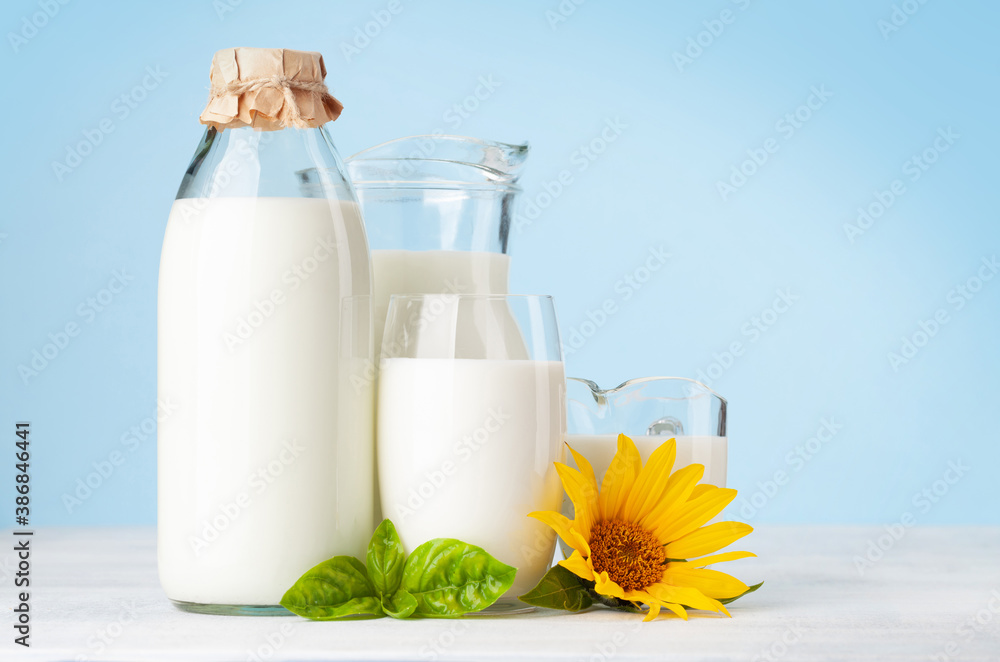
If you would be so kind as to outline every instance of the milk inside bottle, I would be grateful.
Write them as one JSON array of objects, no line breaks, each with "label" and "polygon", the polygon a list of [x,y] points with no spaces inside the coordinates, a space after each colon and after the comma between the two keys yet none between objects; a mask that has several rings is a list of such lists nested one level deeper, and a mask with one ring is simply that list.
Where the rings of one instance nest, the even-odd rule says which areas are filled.
[{"label": "milk inside bottle", "polygon": [[[282,595],[307,569],[337,554],[362,555],[373,526],[374,472],[374,382],[364,374],[373,359],[370,258],[360,209],[324,124],[338,117],[342,106],[327,91],[321,54],[289,50],[236,48],[217,52],[212,62],[210,99],[200,121],[208,126],[182,182],[168,220],[161,257],[158,305],[158,397],[177,408],[160,428],[158,438],[158,549],[160,581],[169,598],[180,608],[197,612],[258,614],[277,613]],[[301,190],[299,172],[310,168],[323,172],[306,195]]]}]

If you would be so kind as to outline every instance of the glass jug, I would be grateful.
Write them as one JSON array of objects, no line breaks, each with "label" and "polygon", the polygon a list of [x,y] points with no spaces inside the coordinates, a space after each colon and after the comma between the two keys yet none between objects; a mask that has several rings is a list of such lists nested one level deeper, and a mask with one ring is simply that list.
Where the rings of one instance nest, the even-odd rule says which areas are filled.
[{"label": "glass jug", "polygon": [[[517,181],[528,152],[527,144],[515,145],[450,135],[426,135],[396,139],[355,154],[344,161],[360,201],[372,255],[374,285],[375,349],[379,349],[391,294],[507,294],[509,270],[508,241],[516,197],[520,191]],[[512,357],[520,351],[520,343],[511,338]]]}]

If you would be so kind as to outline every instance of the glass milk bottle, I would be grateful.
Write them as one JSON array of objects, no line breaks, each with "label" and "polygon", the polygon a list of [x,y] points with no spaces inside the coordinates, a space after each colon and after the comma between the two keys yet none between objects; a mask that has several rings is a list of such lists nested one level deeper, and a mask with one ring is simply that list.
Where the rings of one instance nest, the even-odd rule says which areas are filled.
[{"label": "glass milk bottle", "polygon": [[[338,117],[342,108],[323,83],[326,72],[321,54],[280,49],[234,48],[217,52],[212,62],[210,99],[200,121],[208,126],[183,179],[168,220],[161,257],[158,306],[158,395],[177,409],[160,427],[158,442],[158,546],[160,583],[179,608],[198,612],[257,614],[278,613],[281,595],[310,567],[337,554],[362,555],[373,526],[374,470],[373,415],[374,383],[363,375],[373,359],[370,256],[358,202],[324,124]],[[311,168],[323,173],[307,193],[301,190],[298,173]]]}]

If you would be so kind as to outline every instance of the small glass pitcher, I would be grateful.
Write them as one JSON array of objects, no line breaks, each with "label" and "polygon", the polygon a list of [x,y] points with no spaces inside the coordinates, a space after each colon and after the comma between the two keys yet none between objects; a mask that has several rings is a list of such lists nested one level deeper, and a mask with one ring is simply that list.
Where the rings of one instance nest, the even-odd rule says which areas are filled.
[{"label": "small glass pitcher", "polygon": [[645,463],[657,447],[673,436],[677,441],[676,468],[696,463],[706,466],[703,482],[725,488],[727,469],[728,443],[726,433],[727,401],[702,383],[687,378],[647,377],[627,381],[612,389],[604,390],[590,380],[571,378],[567,379],[568,444],[587,458],[592,463],[599,482],[610,464],[617,448],[617,435],[622,432],[634,441]]},{"label": "small glass pitcher", "polygon": [[[591,462],[599,485],[616,452],[618,434],[624,434],[633,440],[645,464],[655,449],[672,437],[676,439],[676,457],[673,470],[694,463],[705,465],[705,472],[701,482],[726,487],[728,444],[726,433],[727,401],[702,383],[686,378],[662,377],[647,377],[629,380],[612,389],[604,390],[588,379],[567,378],[567,444]],[[562,505],[562,514],[572,519],[574,515],[573,503],[565,496]],[[560,548],[567,559],[573,550],[560,538]],[[577,469],[571,454],[567,454],[567,463]]]}]

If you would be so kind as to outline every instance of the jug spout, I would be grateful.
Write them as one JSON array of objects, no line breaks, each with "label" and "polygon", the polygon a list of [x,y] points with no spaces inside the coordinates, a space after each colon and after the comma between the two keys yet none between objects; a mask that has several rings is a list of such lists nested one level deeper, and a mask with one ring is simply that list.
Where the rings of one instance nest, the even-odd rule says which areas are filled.
[{"label": "jug spout", "polygon": [[726,437],[727,401],[709,387],[695,380],[675,377],[648,377],[629,380],[611,389],[603,389],[589,379],[567,378],[568,413],[571,433],[606,434],[622,432],[628,435],[662,436],[703,435]]},{"label": "jug spout", "polygon": [[515,188],[529,148],[527,144],[510,144],[460,136],[432,134],[395,139],[364,150],[346,159],[346,165],[357,188],[385,188],[408,187],[412,188],[493,189],[501,190]]}]

